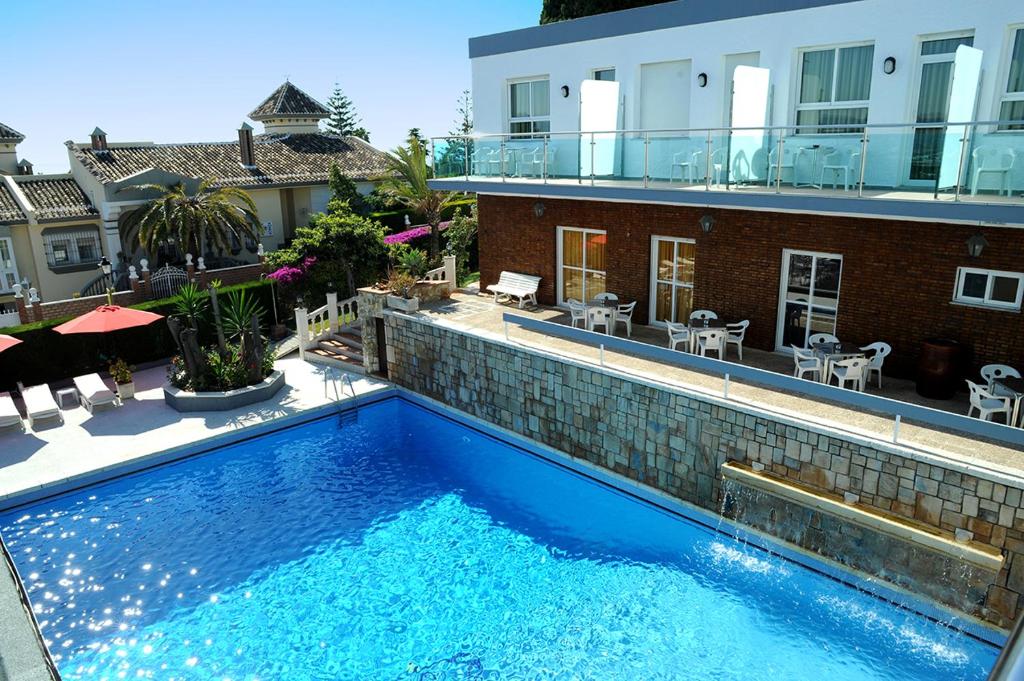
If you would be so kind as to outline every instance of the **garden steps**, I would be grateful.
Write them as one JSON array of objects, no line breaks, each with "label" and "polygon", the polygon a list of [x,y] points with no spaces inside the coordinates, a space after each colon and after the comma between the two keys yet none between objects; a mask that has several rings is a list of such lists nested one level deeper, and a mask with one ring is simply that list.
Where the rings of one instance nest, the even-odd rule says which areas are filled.
[{"label": "garden steps", "polygon": [[354,347],[348,339],[340,340],[335,337],[332,337],[318,342],[318,349],[337,355],[343,356],[361,363],[363,358],[361,344]]},{"label": "garden steps", "polygon": [[366,373],[363,364],[362,359],[356,359],[317,347],[306,351],[305,357],[307,361],[328,366],[331,366],[358,373]]}]

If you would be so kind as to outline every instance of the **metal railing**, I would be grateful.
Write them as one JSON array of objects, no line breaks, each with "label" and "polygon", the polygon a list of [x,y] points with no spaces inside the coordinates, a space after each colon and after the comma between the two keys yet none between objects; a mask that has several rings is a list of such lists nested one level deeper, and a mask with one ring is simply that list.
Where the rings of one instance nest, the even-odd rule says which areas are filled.
[{"label": "metal railing", "polygon": [[431,152],[435,177],[516,181],[632,182],[647,187],[656,182],[715,190],[745,188],[781,193],[786,184],[795,189],[822,189],[828,185],[863,198],[869,190],[897,190],[960,200],[966,195],[1024,197],[1024,121],[969,121],[952,123],[918,124],[819,125],[578,131],[537,134],[488,134],[431,138]]},{"label": "metal railing", "polygon": [[604,351],[621,352],[664,364],[718,376],[723,379],[722,399],[729,399],[730,380],[739,380],[760,386],[877,414],[891,419],[893,426],[891,442],[899,442],[901,422],[908,421],[980,437],[1017,448],[1024,448],[1024,429],[1013,427],[854,390],[847,389],[744,365],[682,352],[510,313],[503,313],[506,335],[510,324],[546,335],[576,342],[599,349],[599,366],[605,366]]}]

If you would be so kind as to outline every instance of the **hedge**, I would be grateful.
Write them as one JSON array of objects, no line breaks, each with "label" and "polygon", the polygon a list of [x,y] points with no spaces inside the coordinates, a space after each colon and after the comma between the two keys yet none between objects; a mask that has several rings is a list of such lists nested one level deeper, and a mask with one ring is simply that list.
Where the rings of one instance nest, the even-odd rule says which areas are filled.
[{"label": "hedge", "polygon": [[[15,336],[25,342],[0,354],[0,390],[13,390],[19,381],[26,385],[53,382],[92,372],[105,372],[110,358],[114,356],[123,358],[131,365],[165,359],[175,354],[177,349],[165,321],[158,321],[148,326],[105,334],[84,334],[62,335],[53,331],[54,327],[66,321],[71,317],[27,324],[2,330],[5,334]],[[223,301],[228,292],[247,289],[257,297],[266,312],[265,325],[273,322],[271,285],[266,281],[253,281],[223,288],[219,292],[219,300]],[[136,309],[146,310],[167,316],[174,313],[173,298],[165,298],[130,306]],[[216,334],[212,321],[202,325],[200,342],[204,344],[216,343]],[[278,314],[281,320],[287,322],[292,315],[279,307]]]},{"label": "hedge", "polygon": [[[368,216],[384,225],[390,233],[401,232],[408,228],[405,224],[404,217],[409,215],[411,225],[425,224],[425,219],[407,209],[400,209],[372,212]],[[449,220],[460,207],[465,208],[467,213],[469,209],[477,200],[474,196],[454,202],[442,212],[442,220]]]}]

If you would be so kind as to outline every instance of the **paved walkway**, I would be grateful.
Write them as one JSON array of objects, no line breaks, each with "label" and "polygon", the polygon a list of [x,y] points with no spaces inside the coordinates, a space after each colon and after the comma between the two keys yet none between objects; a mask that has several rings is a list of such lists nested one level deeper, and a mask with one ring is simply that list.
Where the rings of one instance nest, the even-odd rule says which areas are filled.
[{"label": "paved walkway", "polygon": [[[294,357],[278,360],[275,366],[285,371],[286,385],[272,400],[230,411],[181,414],[164,404],[162,386],[166,379],[166,367],[157,367],[135,373],[136,397],[121,407],[99,411],[92,415],[80,406],[64,411],[64,425],[55,422],[38,424],[38,429],[22,433],[10,428],[0,432],[0,509],[5,506],[4,500],[29,490],[60,484],[67,480],[148,456],[292,415],[327,404],[334,399],[333,389],[327,398],[324,393],[323,367],[304,362]],[[356,393],[360,395],[387,388],[390,383],[350,373]]]},{"label": "paved walkway", "polygon": [[[894,422],[891,418],[787,392],[732,380],[729,389],[730,400],[786,416],[887,444],[892,442]],[[976,472],[989,471],[1019,479],[1024,477],[1024,453],[1006,445],[983,441],[971,436],[905,422],[900,427],[899,445],[960,463],[960,467]],[[505,336],[502,314],[509,312],[567,325],[569,315],[561,309],[541,308],[520,311],[514,306],[492,304],[490,297],[467,293],[456,293],[451,300],[425,307],[424,314],[455,327],[501,338]],[[604,365],[647,379],[722,398],[723,378],[630,355],[604,351]],[[509,324],[509,339],[527,346],[593,363],[599,363],[599,348],[526,330]],[[912,382],[886,378],[882,392],[872,385],[871,392],[895,399],[965,414],[967,405],[966,400],[942,402],[922,398],[914,391]],[[744,348],[745,364],[783,373],[790,373],[792,359],[781,355]],[[633,340],[665,347],[665,330],[634,325]]]}]

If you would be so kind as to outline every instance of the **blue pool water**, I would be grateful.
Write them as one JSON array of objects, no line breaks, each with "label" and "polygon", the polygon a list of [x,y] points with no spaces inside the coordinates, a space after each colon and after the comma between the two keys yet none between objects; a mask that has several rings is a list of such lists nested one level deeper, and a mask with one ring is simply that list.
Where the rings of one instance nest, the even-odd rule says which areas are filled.
[{"label": "blue pool water", "polygon": [[28,586],[41,626],[65,679],[520,679],[984,679],[997,649],[819,574],[633,499],[398,398],[363,407],[354,424],[325,419],[0,515],[0,528]]}]

